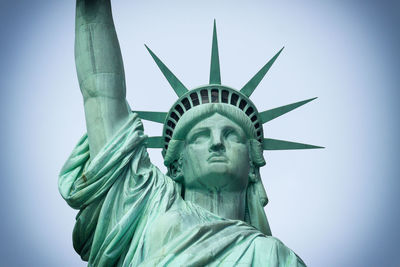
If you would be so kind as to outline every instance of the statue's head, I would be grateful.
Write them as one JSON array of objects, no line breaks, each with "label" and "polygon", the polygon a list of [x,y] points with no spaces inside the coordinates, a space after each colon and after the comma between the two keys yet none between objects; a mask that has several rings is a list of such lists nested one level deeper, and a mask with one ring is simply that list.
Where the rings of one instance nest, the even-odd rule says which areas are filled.
[{"label": "statue's head", "polygon": [[216,28],[214,23],[213,43],[211,61],[210,79],[208,85],[188,90],[179,80],[151,50],[146,47],[179,98],[168,112],[156,112],[136,111],[142,119],[146,119],[164,124],[163,137],[148,137],[148,148],[162,148],[162,152],[170,177],[185,187],[195,188],[216,188],[220,190],[246,192],[246,208],[245,221],[257,228],[265,234],[271,234],[263,208],[268,202],[258,169],[265,164],[262,150],[279,150],[321,148],[316,146],[274,139],[264,138],[263,124],[309,102],[315,98],[302,101],[269,110],[259,113],[253,103],[249,98],[279,55],[282,49],[247,82],[240,91],[221,85]]},{"label": "statue's head", "polygon": [[245,113],[230,105],[219,103],[214,103],[194,107],[183,116],[176,125],[165,156],[165,163],[168,167],[169,174],[172,178],[181,183],[187,188],[204,189],[213,189],[238,192],[246,190],[249,183],[255,181],[255,173],[258,173],[258,168],[265,164],[260,143],[256,140],[256,133],[253,125]]},{"label": "statue's head", "polygon": [[[181,97],[167,115],[167,121],[164,127],[164,163],[168,168],[170,176],[187,187],[202,189],[206,188],[236,191],[244,191],[251,180],[255,181],[253,173],[258,173],[258,167],[265,165],[259,136],[262,137],[262,128],[257,115],[257,111],[253,103],[246,97],[235,90],[221,85],[205,86],[193,90],[185,97]],[[186,106],[181,103],[186,101]]]}]

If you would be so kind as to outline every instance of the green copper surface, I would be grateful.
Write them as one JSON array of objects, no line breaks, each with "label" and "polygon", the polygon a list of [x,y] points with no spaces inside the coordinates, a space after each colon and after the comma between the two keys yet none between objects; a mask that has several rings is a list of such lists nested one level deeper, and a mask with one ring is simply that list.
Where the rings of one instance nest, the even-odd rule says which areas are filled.
[{"label": "green copper surface", "polygon": [[138,114],[140,118],[151,121],[160,123],[164,123],[167,115],[167,112],[162,112],[144,111],[132,111]]},{"label": "green copper surface", "polygon": [[178,96],[178,97],[186,93],[188,90],[181,82],[168,68],[152,51],[152,50],[145,45],[146,48],[167,80]]},{"label": "green copper surface", "polygon": [[164,143],[163,137],[159,136],[155,136],[153,137],[149,137],[147,140],[147,147],[150,148],[162,148]]},{"label": "green copper surface", "polygon": [[256,74],[240,91],[247,96],[250,97],[259,84],[271,67],[284,48],[282,48],[278,53],[261,68]]},{"label": "green copper surface", "polygon": [[[262,234],[267,231],[253,227],[266,216],[259,201],[263,193],[252,166],[246,161],[247,157],[235,156],[235,152],[246,150],[245,146],[229,136],[221,137],[220,142],[213,137],[219,137],[225,127],[231,127],[231,121],[222,117],[213,117],[192,128],[194,131],[204,128],[210,130],[213,134],[198,137],[206,142],[197,147],[197,141],[192,139],[193,147],[184,152],[191,155],[182,160],[193,160],[182,164],[183,171],[177,164],[177,175],[194,170],[187,165],[199,160],[204,168],[196,170],[207,179],[219,177],[217,174],[227,175],[227,171],[237,172],[234,177],[244,183],[248,183],[246,194],[240,193],[244,188],[235,187],[235,182],[231,180],[229,190],[224,190],[226,182],[218,185],[219,179],[212,181],[207,191],[202,191],[194,175],[187,185],[190,189],[182,197],[181,185],[162,173],[159,169],[151,164],[145,145],[146,137],[139,134],[142,129],[137,117],[132,115],[108,144],[92,159],[88,158],[89,150],[88,139],[86,135],[81,139],[61,171],[59,183],[60,192],[69,205],[81,211],[77,214],[73,237],[74,248],[90,266],[214,266],[265,266],[300,267],[305,266],[301,259],[276,238]],[[247,166],[249,169],[248,180],[241,176],[245,172],[235,165]],[[203,153],[198,153],[197,149],[212,150],[214,154],[210,159]],[[226,145],[233,145],[226,154],[220,155],[223,150],[221,142]],[[248,206],[248,200],[254,201],[257,206]],[[224,156],[235,162],[224,163]],[[214,185],[223,190],[213,190]],[[252,219],[233,219],[243,217]]]},{"label": "green copper surface", "polygon": [[274,119],[295,109],[315,99],[317,97],[302,101],[301,101],[283,106],[269,110],[265,111],[260,113],[260,115],[262,123],[265,123]]},{"label": "green copper surface", "polygon": [[275,139],[267,138],[266,137],[263,141],[263,149],[266,150],[288,150],[307,149],[313,149],[324,148],[324,147],[306,144],[293,142]]},{"label": "green copper surface", "polygon": [[221,84],[220,69],[219,55],[218,46],[217,36],[216,27],[216,22],[214,19],[213,31],[212,50],[211,59],[210,76],[209,83],[212,84]]}]

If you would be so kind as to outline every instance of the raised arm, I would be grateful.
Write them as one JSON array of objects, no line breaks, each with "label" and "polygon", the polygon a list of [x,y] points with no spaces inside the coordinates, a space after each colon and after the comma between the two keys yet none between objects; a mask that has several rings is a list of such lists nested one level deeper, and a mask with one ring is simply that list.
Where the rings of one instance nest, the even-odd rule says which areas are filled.
[{"label": "raised arm", "polygon": [[99,151],[127,119],[129,115],[130,109],[126,101],[125,77],[121,53],[112,17],[110,0],[77,0],[76,7],[75,50],[75,58],[76,66],[80,88],[83,96],[87,130],[91,157],[94,157]]}]

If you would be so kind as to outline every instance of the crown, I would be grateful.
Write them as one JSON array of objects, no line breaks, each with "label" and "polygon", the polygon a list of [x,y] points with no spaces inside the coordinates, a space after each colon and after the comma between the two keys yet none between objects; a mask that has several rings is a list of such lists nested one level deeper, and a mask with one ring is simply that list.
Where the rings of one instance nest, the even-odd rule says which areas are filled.
[{"label": "crown", "polygon": [[147,120],[164,124],[162,136],[149,137],[146,145],[150,148],[162,148],[162,153],[164,157],[176,126],[178,122],[187,111],[194,107],[205,104],[216,103],[222,103],[233,106],[243,111],[252,123],[256,134],[256,139],[261,143],[264,150],[280,150],[309,149],[324,148],[319,146],[268,138],[264,138],[263,125],[268,122],[305,104],[315,99],[313,98],[282,106],[259,113],[253,102],[249,98],[269,70],[284,48],[281,48],[239,91],[221,84],[219,57],[216,26],[216,23],[214,19],[210,74],[209,83],[210,84],[189,90],[185,86],[153,52],[152,50],[145,45],[146,48],[165,77],[179,98],[172,106],[169,112],[141,111],[135,111],[141,119]]}]

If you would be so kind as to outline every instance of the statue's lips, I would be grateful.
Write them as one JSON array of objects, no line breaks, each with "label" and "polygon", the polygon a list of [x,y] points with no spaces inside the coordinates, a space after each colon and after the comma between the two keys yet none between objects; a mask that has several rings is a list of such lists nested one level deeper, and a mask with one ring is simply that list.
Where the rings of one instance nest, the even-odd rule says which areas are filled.
[{"label": "statue's lips", "polygon": [[226,157],[221,155],[211,155],[208,159],[207,161],[210,162],[226,162],[228,161]]}]

